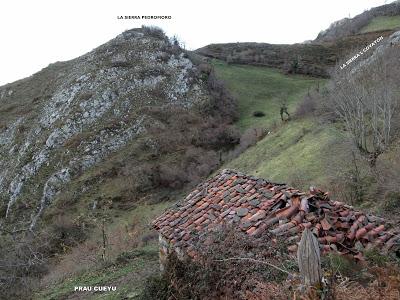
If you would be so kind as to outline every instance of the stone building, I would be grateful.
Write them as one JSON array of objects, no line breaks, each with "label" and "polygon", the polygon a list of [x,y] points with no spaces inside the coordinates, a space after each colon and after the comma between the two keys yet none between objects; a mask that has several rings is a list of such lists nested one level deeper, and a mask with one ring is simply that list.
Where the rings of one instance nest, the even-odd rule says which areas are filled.
[{"label": "stone building", "polygon": [[379,217],[359,211],[350,206],[338,201],[330,200],[328,194],[312,187],[308,192],[303,192],[280,183],[275,183],[231,170],[224,170],[210,179],[199,185],[184,199],[166,211],[151,224],[158,231],[160,244],[160,259],[162,267],[170,251],[175,251],[179,257],[186,255],[195,259],[199,254],[196,249],[194,240],[200,235],[205,234],[223,225],[231,225],[248,236],[256,238],[266,233],[277,236],[284,236],[289,243],[288,251],[295,253],[304,228],[308,228],[316,235],[323,254],[332,251],[353,256],[357,259],[363,260],[363,250],[375,247],[384,252],[395,249],[400,238],[399,232],[392,227],[390,223]]}]

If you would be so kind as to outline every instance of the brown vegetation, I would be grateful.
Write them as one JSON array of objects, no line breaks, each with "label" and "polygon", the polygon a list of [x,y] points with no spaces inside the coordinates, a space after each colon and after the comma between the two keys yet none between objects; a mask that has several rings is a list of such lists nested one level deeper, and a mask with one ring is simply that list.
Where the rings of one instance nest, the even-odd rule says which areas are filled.
[{"label": "brown vegetation", "polygon": [[385,54],[375,59],[365,67],[361,67],[362,70],[355,71],[338,70],[333,78],[333,92],[330,97],[334,110],[345,124],[348,131],[351,135],[353,141],[360,154],[368,160],[371,167],[375,169],[377,159],[391,144],[398,128],[394,128],[396,112],[399,106],[398,99],[398,80],[400,74],[396,65],[400,52],[396,49],[387,49]]},{"label": "brown vegetation", "polygon": [[195,260],[179,257],[174,252],[169,256],[165,270],[162,275],[148,278],[145,290],[142,299],[247,299],[255,300],[280,299],[307,299],[311,300],[324,299],[398,299],[400,292],[400,273],[393,261],[376,253],[368,255],[366,262],[357,262],[350,256],[337,255],[332,253],[322,257],[322,270],[323,280],[322,285],[312,288],[306,288],[300,281],[296,259],[288,255],[286,251],[287,243],[283,240],[277,240],[265,235],[258,240],[246,237],[242,234],[227,227],[221,227],[219,230],[199,237],[196,247],[202,256]]},{"label": "brown vegetation", "polygon": [[[223,227],[207,236],[200,236],[196,248],[201,253],[201,257],[196,261],[185,259],[181,260],[174,254],[170,255],[163,277],[156,280],[153,278],[149,279],[148,285],[144,295],[145,299],[155,299],[156,294],[161,299],[167,299],[172,296],[176,299],[258,299],[247,297],[257,294],[263,283],[271,282],[272,286],[284,282],[292,270],[296,270],[296,264],[291,261],[286,253],[286,247],[283,240],[275,240],[275,247],[265,247],[266,243],[272,243],[267,234],[260,240],[249,238],[233,229]],[[157,285],[168,286],[163,295],[158,294],[160,290]],[[278,268],[270,267],[276,261]],[[280,293],[288,295],[284,291]]]}]

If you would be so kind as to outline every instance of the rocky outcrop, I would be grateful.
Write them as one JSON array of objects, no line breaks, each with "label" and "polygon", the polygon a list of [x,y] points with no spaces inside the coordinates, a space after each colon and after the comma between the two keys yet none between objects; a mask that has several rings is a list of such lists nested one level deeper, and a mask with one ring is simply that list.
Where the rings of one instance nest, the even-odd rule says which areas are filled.
[{"label": "rocky outcrop", "polygon": [[149,106],[166,107],[174,105],[189,109],[208,100],[208,95],[202,80],[195,76],[196,68],[184,52],[156,29],[134,29],[125,32],[107,43],[80,57],[70,61],[54,64],[26,79],[0,87],[0,190],[1,212],[2,223],[20,222],[33,229],[45,209],[70,180],[125,146],[134,139],[146,133],[147,129],[155,122],[150,115],[139,112],[142,107]]}]

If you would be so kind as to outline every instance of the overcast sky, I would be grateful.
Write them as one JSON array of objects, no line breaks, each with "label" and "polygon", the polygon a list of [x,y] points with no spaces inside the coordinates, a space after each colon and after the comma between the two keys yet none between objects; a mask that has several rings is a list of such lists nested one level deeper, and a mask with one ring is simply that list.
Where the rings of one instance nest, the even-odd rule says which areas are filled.
[{"label": "overcast sky", "polygon": [[[320,31],[327,28],[333,21],[347,17],[353,17],[369,8],[392,2],[381,0],[303,0],[288,0],[284,1],[256,0],[239,1],[233,0],[201,0],[195,1],[185,0],[115,0],[111,1],[99,0],[0,0],[0,32],[1,36],[0,75],[0,85],[26,77],[38,71],[53,62],[67,60],[80,56],[128,29],[139,27],[143,24],[161,26],[169,36],[176,35],[183,41],[188,49],[195,49],[211,43],[236,42],[294,43],[314,39]],[[171,20],[150,21],[117,19],[121,15],[171,15]]]}]

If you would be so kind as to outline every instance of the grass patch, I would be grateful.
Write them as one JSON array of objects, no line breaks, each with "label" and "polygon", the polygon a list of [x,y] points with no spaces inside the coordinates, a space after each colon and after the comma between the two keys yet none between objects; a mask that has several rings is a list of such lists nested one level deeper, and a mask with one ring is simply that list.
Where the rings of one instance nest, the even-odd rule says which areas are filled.
[{"label": "grass patch", "polygon": [[400,16],[380,16],[373,19],[372,19],[370,23],[361,29],[360,33],[364,33],[383,30],[387,30],[394,29],[400,27]]},{"label": "grass patch", "polygon": [[[299,75],[284,75],[281,71],[271,68],[246,65],[233,65],[214,59],[213,64],[215,68],[217,76],[221,78],[226,84],[228,88],[238,101],[239,119],[237,123],[241,130],[244,130],[251,127],[261,127],[268,128],[275,122],[280,121],[280,106],[285,101],[288,107],[289,113],[293,113],[299,101],[309,88],[317,85],[318,81],[322,83],[323,80],[307,76]],[[261,117],[255,117],[253,113],[258,111],[266,114]]]},{"label": "grass patch", "polygon": [[[67,299],[77,297],[87,299],[124,299],[128,294],[133,293],[140,294],[144,284],[145,277],[156,273],[158,265],[158,250],[156,246],[152,245],[138,251],[138,255],[134,256],[129,262],[124,265],[115,264],[105,265],[97,269],[88,271],[78,276],[71,278],[60,283],[49,287],[42,292],[35,295],[34,299],[48,300],[55,299]],[[117,286],[116,292],[103,292],[99,293],[87,292],[74,292],[74,286]]]},{"label": "grass patch", "polygon": [[252,174],[256,176],[266,178],[278,182],[284,182],[300,188],[307,188],[311,185],[322,186],[326,186],[328,179],[328,174],[325,165],[325,161],[327,153],[332,150],[338,139],[338,132],[333,126],[322,125],[318,126],[310,119],[304,119],[288,122],[274,132],[273,132],[234,160],[228,163],[225,167],[236,169]]}]

